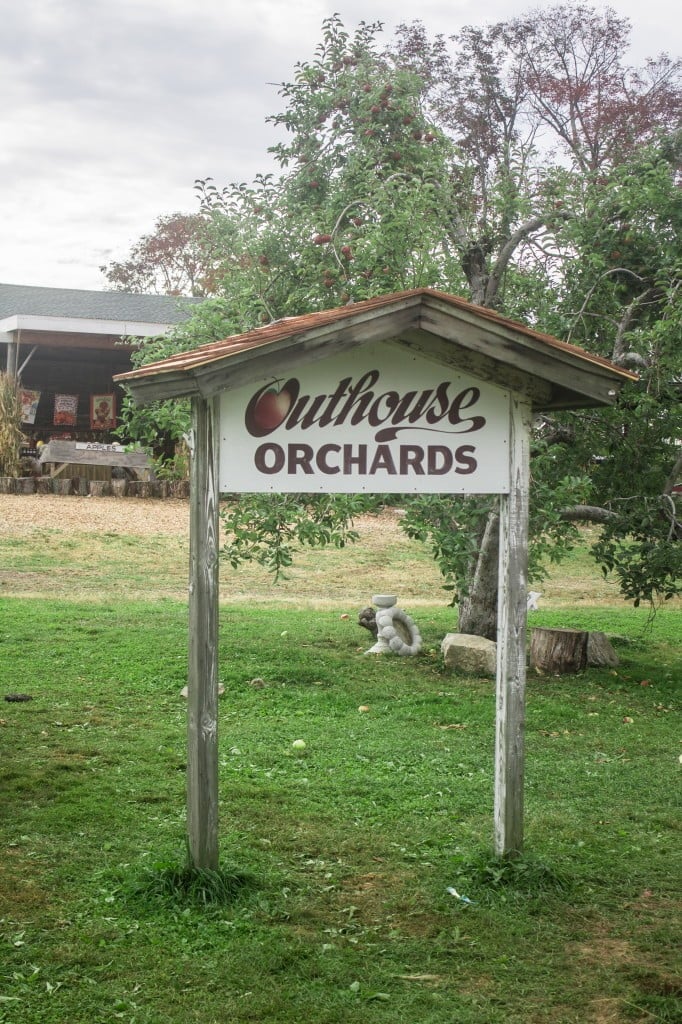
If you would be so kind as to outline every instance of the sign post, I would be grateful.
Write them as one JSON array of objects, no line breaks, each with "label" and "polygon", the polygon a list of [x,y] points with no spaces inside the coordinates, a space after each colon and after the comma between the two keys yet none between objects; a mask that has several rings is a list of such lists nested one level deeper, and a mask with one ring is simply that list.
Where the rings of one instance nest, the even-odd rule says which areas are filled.
[{"label": "sign post", "polygon": [[192,398],[192,450],[190,492],[190,559],[188,691],[187,822],[189,853],[192,865],[198,869],[217,870],[219,865],[218,826],[218,629],[219,593],[219,526],[218,457],[216,399]]},{"label": "sign post", "polygon": [[500,495],[500,532],[499,555],[495,768],[494,799],[494,848],[497,856],[512,856],[521,852],[523,845],[523,804],[527,598],[529,454],[531,410],[529,405],[512,395],[510,411],[510,493]]}]

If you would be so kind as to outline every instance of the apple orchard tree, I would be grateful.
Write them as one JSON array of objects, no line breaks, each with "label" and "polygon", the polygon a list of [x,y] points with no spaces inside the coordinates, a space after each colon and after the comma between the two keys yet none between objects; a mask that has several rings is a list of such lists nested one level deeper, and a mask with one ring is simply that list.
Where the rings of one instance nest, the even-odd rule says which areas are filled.
[{"label": "apple orchard tree", "polygon": [[[279,87],[285,109],[270,119],[286,136],[271,148],[281,173],[219,188],[209,179],[197,183],[206,235],[210,240],[212,297],[171,338],[144,343],[135,360],[148,361],[277,319],[415,287],[439,287],[575,343],[639,372],[641,382],[626,389],[615,410],[558,414],[537,422],[532,454],[531,573],[539,574],[542,559],[560,558],[574,540],[576,521],[601,523],[595,554],[605,571],[615,572],[625,596],[635,601],[679,593],[681,533],[675,487],[680,477],[680,294],[682,211],[679,186],[682,135],[670,131],[680,117],[680,64],[663,55],[636,69],[623,65],[630,25],[612,11],[568,3],[490,26],[464,28],[453,38],[430,37],[421,22],[401,26],[392,42],[381,45],[381,25],[363,23],[351,35],[336,15],[325,21],[314,59],[297,64],[292,81]],[[498,517],[486,499],[425,496],[404,498],[406,532],[429,543],[458,609],[461,631],[495,636]],[[351,518],[368,504],[359,496],[244,498],[226,515],[232,563],[254,557],[278,573],[290,563],[294,544],[344,543],[352,537]],[[126,404],[124,431],[150,445],[161,430],[180,437],[187,424],[184,406],[164,404],[152,414]]]}]

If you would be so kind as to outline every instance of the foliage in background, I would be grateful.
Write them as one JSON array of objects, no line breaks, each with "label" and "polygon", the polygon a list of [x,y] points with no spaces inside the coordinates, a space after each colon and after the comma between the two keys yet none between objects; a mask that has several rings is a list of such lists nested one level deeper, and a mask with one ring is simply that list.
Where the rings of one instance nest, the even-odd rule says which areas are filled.
[{"label": "foliage in background", "polygon": [[353,528],[353,518],[378,506],[376,497],[350,494],[322,495],[269,494],[265,503],[262,495],[244,494],[239,501],[220,510],[228,538],[223,550],[234,569],[244,562],[253,561],[271,571],[276,582],[293,562],[295,550],[304,547],[322,547],[330,545],[340,549],[357,540],[358,534]]},{"label": "foliage in background", "polygon": [[141,238],[133,247],[126,260],[112,262],[100,269],[111,286],[118,290],[133,292],[149,292],[168,295],[188,295],[200,297],[214,293],[224,258],[224,245],[211,218],[198,214],[175,213],[158,218],[152,233]]},{"label": "foliage in background", "polygon": [[5,372],[0,372],[0,476],[15,477],[19,475],[20,467],[20,446],[23,439],[23,434],[21,428],[21,412],[16,379]]},{"label": "foliage in background", "polygon": [[[630,29],[626,18],[582,4],[563,4],[483,28],[466,27],[450,39],[430,37],[421,22],[401,26],[392,42],[382,44],[380,23],[362,23],[351,35],[337,15],[326,19],[314,58],[297,64],[293,78],[279,87],[285,108],[269,120],[287,135],[271,148],[281,173],[219,188],[208,178],[197,183],[202,215],[222,239],[222,264],[214,283],[216,294],[171,338],[143,345],[138,360],[146,361],[288,316],[414,287],[435,286],[458,293],[641,373],[642,381],[614,410],[545,415],[538,420],[533,449],[532,542],[539,554],[550,546],[558,559],[571,545],[571,518],[609,524],[600,563],[617,574],[625,596],[638,600],[677,589],[679,514],[673,490],[679,472],[676,443],[682,435],[679,410],[682,204],[679,186],[682,142],[669,128],[680,121],[679,63],[662,56],[637,69],[622,64]],[[427,540],[459,605],[460,630],[495,636],[498,523],[486,500],[422,497],[404,500],[409,533]],[[182,403],[164,403],[158,412],[134,409],[124,405],[124,430],[151,443],[156,429],[178,437],[187,430],[187,409]],[[249,498],[247,534],[259,549],[272,535],[271,498]],[[288,533],[306,523],[305,500],[285,502],[294,518],[276,529]],[[249,557],[245,540],[231,557]]]}]

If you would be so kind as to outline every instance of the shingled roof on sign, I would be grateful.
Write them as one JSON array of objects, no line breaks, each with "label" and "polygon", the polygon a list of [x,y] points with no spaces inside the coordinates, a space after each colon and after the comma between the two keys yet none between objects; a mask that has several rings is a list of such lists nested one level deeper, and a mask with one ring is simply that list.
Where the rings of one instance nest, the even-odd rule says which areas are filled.
[{"label": "shingled roof on sign", "polygon": [[565,408],[612,403],[619,386],[637,376],[583,350],[510,320],[492,310],[472,304],[463,299],[429,288],[381,296],[338,308],[292,317],[176,355],[118,376],[116,381],[126,384],[138,402],[196,395],[205,398],[371,342],[384,341],[403,346],[444,364],[465,369],[501,385],[528,394],[537,409]]}]

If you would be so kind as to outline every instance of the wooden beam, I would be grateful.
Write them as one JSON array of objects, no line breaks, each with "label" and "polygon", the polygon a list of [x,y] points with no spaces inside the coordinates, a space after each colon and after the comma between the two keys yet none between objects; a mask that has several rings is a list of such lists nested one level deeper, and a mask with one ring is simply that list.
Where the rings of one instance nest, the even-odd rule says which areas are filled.
[{"label": "wooden beam", "polygon": [[23,371],[35,353],[37,349],[37,345],[34,345],[29,353],[18,368],[16,375],[20,379]]},{"label": "wooden beam", "polygon": [[333,323],[280,338],[263,345],[244,349],[194,366],[168,368],[160,372],[145,374],[144,367],[136,377],[136,371],[116,379],[118,383],[127,386],[136,402],[141,405],[160,399],[189,396],[199,394],[208,399],[222,392],[233,390],[257,380],[288,374],[298,368],[371,342],[397,336],[415,324],[415,298],[401,302],[388,314],[380,309],[365,313],[354,322],[346,324]]},{"label": "wooden beam", "polygon": [[21,332],[17,332],[15,337],[10,340],[7,346],[7,376],[16,379],[18,363]]},{"label": "wooden beam", "polygon": [[438,364],[492,383],[506,390],[511,390],[529,398],[534,406],[542,409],[546,408],[551,398],[552,390],[551,385],[530,374],[518,371],[514,367],[469,349],[459,346],[456,342],[448,341],[422,330],[406,330],[399,337],[387,343],[417,354]]},{"label": "wooden beam", "polygon": [[527,599],[529,454],[531,421],[531,405],[512,393],[510,404],[510,494],[500,496],[500,544],[498,600],[497,682],[495,764],[494,834],[495,854],[506,857],[520,854],[523,847],[524,730],[525,726],[526,641]]},{"label": "wooden beam", "polygon": [[579,403],[583,407],[593,404],[610,405],[614,403],[617,390],[623,382],[617,372],[577,357],[569,351],[548,346],[539,340],[501,324],[481,321],[473,313],[463,312],[455,318],[446,305],[431,298],[422,313],[419,325],[422,330],[430,331],[440,337],[516,368],[573,394],[571,405]]},{"label": "wooden beam", "polygon": [[218,414],[216,401],[192,400],[192,456],[190,486],[190,552],[187,798],[187,823],[190,861],[194,868],[217,870],[219,863],[218,832],[218,568],[219,533],[218,454]]},{"label": "wooden beam", "polygon": [[[334,336],[330,338],[331,330],[327,328],[324,336],[307,338],[290,339],[270,349],[235,355],[221,364],[216,363],[198,367],[194,372],[202,393],[208,397],[220,392],[228,392],[258,379],[288,375],[297,369],[371,343],[375,341],[382,341],[386,338],[387,322],[374,321],[335,329]],[[397,333],[403,326],[413,322],[412,310],[406,310],[391,317]]]},{"label": "wooden beam", "polygon": [[37,344],[41,349],[45,348],[62,350],[67,349],[88,349],[109,351],[113,350],[127,352],[136,351],[139,345],[130,343],[127,339],[123,341],[123,336],[114,334],[70,333],[57,333],[51,330],[41,331],[23,329],[22,334],[22,339],[25,344]]}]

